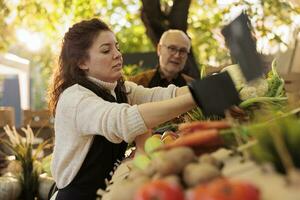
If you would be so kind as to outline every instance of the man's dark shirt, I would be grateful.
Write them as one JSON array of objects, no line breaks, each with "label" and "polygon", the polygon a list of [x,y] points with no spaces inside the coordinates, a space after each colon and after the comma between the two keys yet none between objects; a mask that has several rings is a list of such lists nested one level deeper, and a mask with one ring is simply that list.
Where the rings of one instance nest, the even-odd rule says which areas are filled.
[{"label": "man's dark shirt", "polygon": [[128,80],[137,83],[138,85],[142,85],[149,88],[160,86],[161,87],[166,87],[171,84],[173,84],[179,87],[185,86],[190,82],[194,79],[193,78],[189,76],[182,73],[179,73],[178,76],[170,81],[169,81],[161,76],[161,73],[159,72],[159,68],[155,68],[157,69],[148,70],[137,75],[132,77],[129,77]]},{"label": "man's dark shirt", "polygon": [[169,81],[165,78],[162,77],[159,71],[160,70],[156,70],[156,71],[153,77],[149,83],[148,87],[150,88],[159,86],[164,87],[168,87],[168,85],[173,84],[179,87],[181,87],[187,85],[187,81],[182,77],[181,73],[175,78],[170,81]]}]

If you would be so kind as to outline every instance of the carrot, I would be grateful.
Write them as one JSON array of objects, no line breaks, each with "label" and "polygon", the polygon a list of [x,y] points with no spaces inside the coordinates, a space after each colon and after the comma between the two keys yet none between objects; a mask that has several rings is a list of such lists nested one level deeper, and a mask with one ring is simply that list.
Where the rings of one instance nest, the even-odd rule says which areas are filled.
[{"label": "carrot", "polygon": [[178,127],[178,130],[184,134],[190,133],[198,130],[209,129],[222,129],[229,128],[231,127],[228,121],[223,120],[221,121],[199,121],[187,123],[180,124]]},{"label": "carrot", "polygon": [[206,129],[208,130],[203,130],[194,132],[194,133],[182,136],[177,139],[173,142],[166,144],[163,147],[162,145],[162,149],[168,149],[176,147],[184,146],[193,147],[201,147],[199,146],[210,147],[221,146],[223,143],[222,139],[219,134],[219,131],[216,129]]}]

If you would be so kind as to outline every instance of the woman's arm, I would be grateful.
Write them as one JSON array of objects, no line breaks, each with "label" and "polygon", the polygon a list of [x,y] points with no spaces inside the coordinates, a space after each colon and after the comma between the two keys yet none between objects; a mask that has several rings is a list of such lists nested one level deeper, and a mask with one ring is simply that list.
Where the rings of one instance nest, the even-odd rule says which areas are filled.
[{"label": "woman's arm", "polygon": [[186,112],[190,110],[196,106],[191,94],[184,89],[180,90],[179,89],[178,96],[176,97],[171,99],[158,102],[154,102],[146,103],[138,105],[138,109],[142,117],[143,118],[147,128],[152,128],[158,125],[174,118],[181,114]]},{"label": "woman's arm", "polygon": [[185,86],[177,88],[176,93],[176,97],[179,96],[190,93],[188,87],[189,86]]},{"label": "woman's arm", "polygon": [[143,134],[139,135],[134,139],[136,146],[136,152],[139,153],[145,153],[144,150],[144,145],[146,140],[150,137],[151,137],[152,134],[151,129],[147,129],[149,130]]},{"label": "woman's arm", "polygon": [[[137,152],[143,152],[144,146],[144,144],[147,138],[151,136],[151,132],[149,131],[148,131],[144,134],[140,135],[135,138],[136,148],[137,148]],[[177,87],[176,93],[176,97],[187,94],[189,94],[189,90],[187,86],[182,87],[178,88]],[[142,110],[145,110],[141,112],[146,112],[147,108],[148,110],[150,105],[146,105],[146,109],[144,103],[141,109],[139,108],[140,113],[142,108]],[[141,114],[144,119],[146,118],[150,118],[153,116],[149,116],[147,113],[147,116]],[[145,122],[147,127],[149,128],[149,126],[147,122]],[[156,123],[154,122],[148,122],[151,123]],[[166,115],[169,115],[169,111],[168,114]],[[150,108],[152,111],[151,107]]]}]

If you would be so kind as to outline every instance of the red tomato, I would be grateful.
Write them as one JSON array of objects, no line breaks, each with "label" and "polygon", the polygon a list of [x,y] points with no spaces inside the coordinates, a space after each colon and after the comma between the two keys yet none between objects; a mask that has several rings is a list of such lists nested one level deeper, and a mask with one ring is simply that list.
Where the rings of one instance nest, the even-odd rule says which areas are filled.
[{"label": "red tomato", "polygon": [[260,193],[258,189],[258,188],[251,184],[246,182],[234,182],[233,184],[235,188],[235,190],[237,194],[237,199],[250,200],[259,200]]},{"label": "red tomato", "polygon": [[140,188],[136,194],[134,199],[137,200],[154,200],[152,199],[159,200],[184,200],[184,195],[182,190],[179,186],[175,184],[169,183],[163,180],[155,180],[153,181],[148,183],[144,185]]},{"label": "red tomato", "polygon": [[188,196],[188,200],[259,200],[259,190],[254,186],[248,183],[228,180],[226,179],[219,179],[204,185],[200,185],[195,188],[190,192]]}]

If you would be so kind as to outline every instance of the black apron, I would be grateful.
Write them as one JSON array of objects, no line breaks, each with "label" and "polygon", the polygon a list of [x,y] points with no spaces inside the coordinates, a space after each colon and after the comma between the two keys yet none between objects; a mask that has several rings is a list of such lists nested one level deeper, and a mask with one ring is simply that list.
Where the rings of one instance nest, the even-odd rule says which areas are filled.
[{"label": "black apron", "polygon": [[[109,141],[104,137],[100,135],[95,135],[93,142],[89,151],[79,171],[71,183],[64,188],[58,190],[56,200],[96,200],[96,192],[98,188],[104,189],[106,188],[105,179],[111,179],[110,172],[112,172],[114,168],[114,164],[118,161],[122,160],[128,144],[124,142],[124,141],[118,144],[115,144]],[[110,102],[127,103],[127,98],[124,85],[122,87],[119,82],[115,90],[117,100],[107,91],[97,86],[93,83],[89,81],[83,81],[80,85],[92,91],[100,97],[105,100]]]}]

